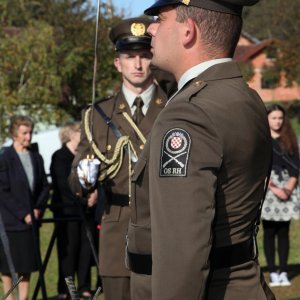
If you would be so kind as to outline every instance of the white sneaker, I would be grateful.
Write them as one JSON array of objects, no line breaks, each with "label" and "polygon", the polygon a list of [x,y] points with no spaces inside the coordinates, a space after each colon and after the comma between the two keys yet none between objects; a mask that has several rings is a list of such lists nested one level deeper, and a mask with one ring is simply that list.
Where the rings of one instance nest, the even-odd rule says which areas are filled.
[{"label": "white sneaker", "polygon": [[276,287],[281,286],[281,283],[280,282],[278,273],[274,272],[271,272],[270,275],[270,281],[269,286],[272,287]]},{"label": "white sneaker", "polygon": [[279,281],[281,286],[290,286],[291,284],[291,283],[288,278],[287,273],[288,272],[281,272],[279,275]]}]

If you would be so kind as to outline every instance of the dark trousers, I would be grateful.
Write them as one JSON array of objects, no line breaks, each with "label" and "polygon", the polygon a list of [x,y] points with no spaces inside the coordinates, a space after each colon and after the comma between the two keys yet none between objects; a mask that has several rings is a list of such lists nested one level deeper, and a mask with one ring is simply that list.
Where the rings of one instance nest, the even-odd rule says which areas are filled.
[{"label": "dark trousers", "polygon": [[277,236],[277,246],[279,258],[279,272],[287,272],[287,265],[289,250],[289,231],[290,221],[268,221],[264,220],[262,221],[264,233],[263,241],[265,256],[267,261],[269,272],[276,272],[275,257],[275,248],[276,250],[275,242]]},{"label": "dark trousers", "polygon": [[[74,278],[77,274],[77,288],[80,293],[91,290],[91,268],[93,261],[93,257],[91,247],[86,234],[86,230],[83,222],[79,221],[71,222],[62,222],[57,224],[57,245],[59,269],[58,292],[61,293],[66,293],[67,289],[64,278],[70,276]],[[87,218],[87,225],[95,238],[96,235],[96,226],[93,218]]]}]

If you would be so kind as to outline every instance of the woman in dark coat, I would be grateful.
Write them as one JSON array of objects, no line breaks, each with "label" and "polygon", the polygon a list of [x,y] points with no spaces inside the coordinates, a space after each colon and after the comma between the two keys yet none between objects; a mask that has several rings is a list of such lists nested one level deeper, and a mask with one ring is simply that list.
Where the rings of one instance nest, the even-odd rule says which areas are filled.
[{"label": "woman in dark coat", "polygon": [[[69,187],[67,180],[71,169],[71,165],[75,155],[80,138],[80,123],[69,123],[60,129],[60,139],[62,143],[62,147],[53,154],[50,169],[53,186],[53,193],[52,200],[54,216],[61,219],[66,218],[65,222],[57,222],[57,244],[59,268],[59,274],[58,287],[59,299],[65,299],[67,296],[67,288],[64,281],[65,277],[77,275],[78,281],[78,289],[82,298],[91,298],[91,274],[92,252],[89,242],[86,235],[86,231],[84,222],[81,218],[80,210],[85,213],[86,225],[89,226],[91,231],[96,231],[96,226],[94,220],[94,211],[93,207],[97,200],[89,198],[86,205],[81,204],[77,198],[72,193]],[[73,220],[77,218],[77,222]]]},{"label": "woman in dark coat", "polygon": [[[48,199],[49,188],[44,168],[43,160],[40,154],[31,147],[31,143],[32,133],[34,125],[31,119],[25,116],[15,116],[11,118],[10,132],[13,142],[12,146],[2,149],[0,156],[0,210],[8,240],[13,263],[16,272],[23,276],[23,280],[19,283],[19,299],[24,300],[28,299],[30,274],[38,269],[37,259],[38,251],[38,232],[32,227],[33,219],[38,219],[41,215],[41,208],[44,206]],[[12,278],[2,244],[0,250],[0,271],[2,275],[3,288],[5,294],[12,286]],[[12,296],[8,299],[14,299]]]}]

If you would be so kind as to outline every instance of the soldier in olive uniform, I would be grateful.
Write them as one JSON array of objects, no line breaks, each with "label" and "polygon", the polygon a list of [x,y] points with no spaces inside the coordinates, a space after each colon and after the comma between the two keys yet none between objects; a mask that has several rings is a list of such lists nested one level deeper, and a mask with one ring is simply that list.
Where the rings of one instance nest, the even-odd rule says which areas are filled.
[{"label": "soldier in olive uniform", "polygon": [[256,235],[258,220],[271,158],[271,143],[265,107],[258,94],[247,86],[236,63],[232,59],[242,26],[242,6],[255,4],[258,0],[159,0],[144,12],[149,15],[158,15],[158,19],[147,28],[152,37],[153,64],[172,73],[178,82],[178,92],[172,97],[156,120],[146,144],[132,175],[132,215],[128,233],[128,247],[132,277],[132,300],[143,299],[167,300],[230,299],[273,299],[273,295],[265,282],[257,260]]},{"label": "soldier in olive uniform", "polygon": [[[130,176],[132,168],[144,146],[145,140],[149,133],[155,119],[166,103],[166,95],[155,83],[150,67],[152,56],[150,49],[151,39],[146,30],[151,21],[145,18],[133,18],[122,21],[113,28],[110,33],[110,39],[115,45],[116,50],[115,65],[118,71],[122,74],[123,82],[121,91],[115,96],[97,102],[93,110],[86,111],[83,117],[83,124],[82,137],[78,149],[78,153],[74,159],[70,181],[74,193],[81,193],[81,188],[78,180],[77,167],[87,156],[93,154],[101,161],[100,168],[100,180],[99,185],[105,193],[105,207],[101,222],[100,239],[100,274],[102,278],[105,300],[121,300],[130,299],[130,272],[125,266],[125,247],[127,230],[130,216]],[[93,121],[93,131],[90,133],[89,122],[92,115]],[[103,201],[101,194],[98,201]],[[108,124],[110,119],[114,125]],[[95,189],[94,195],[98,192]]]}]

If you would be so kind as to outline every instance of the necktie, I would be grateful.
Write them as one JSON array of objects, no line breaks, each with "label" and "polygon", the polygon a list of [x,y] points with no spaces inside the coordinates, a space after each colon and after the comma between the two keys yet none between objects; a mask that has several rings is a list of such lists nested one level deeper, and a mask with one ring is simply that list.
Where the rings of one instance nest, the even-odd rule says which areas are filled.
[{"label": "necktie", "polygon": [[135,107],[136,105],[136,109],[133,116],[133,120],[135,121],[136,125],[139,125],[142,120],[144,116],[142,110],[143,105],[144,105],[143,101],[141,97],[136,97],[135,101],[134,102]]}]

